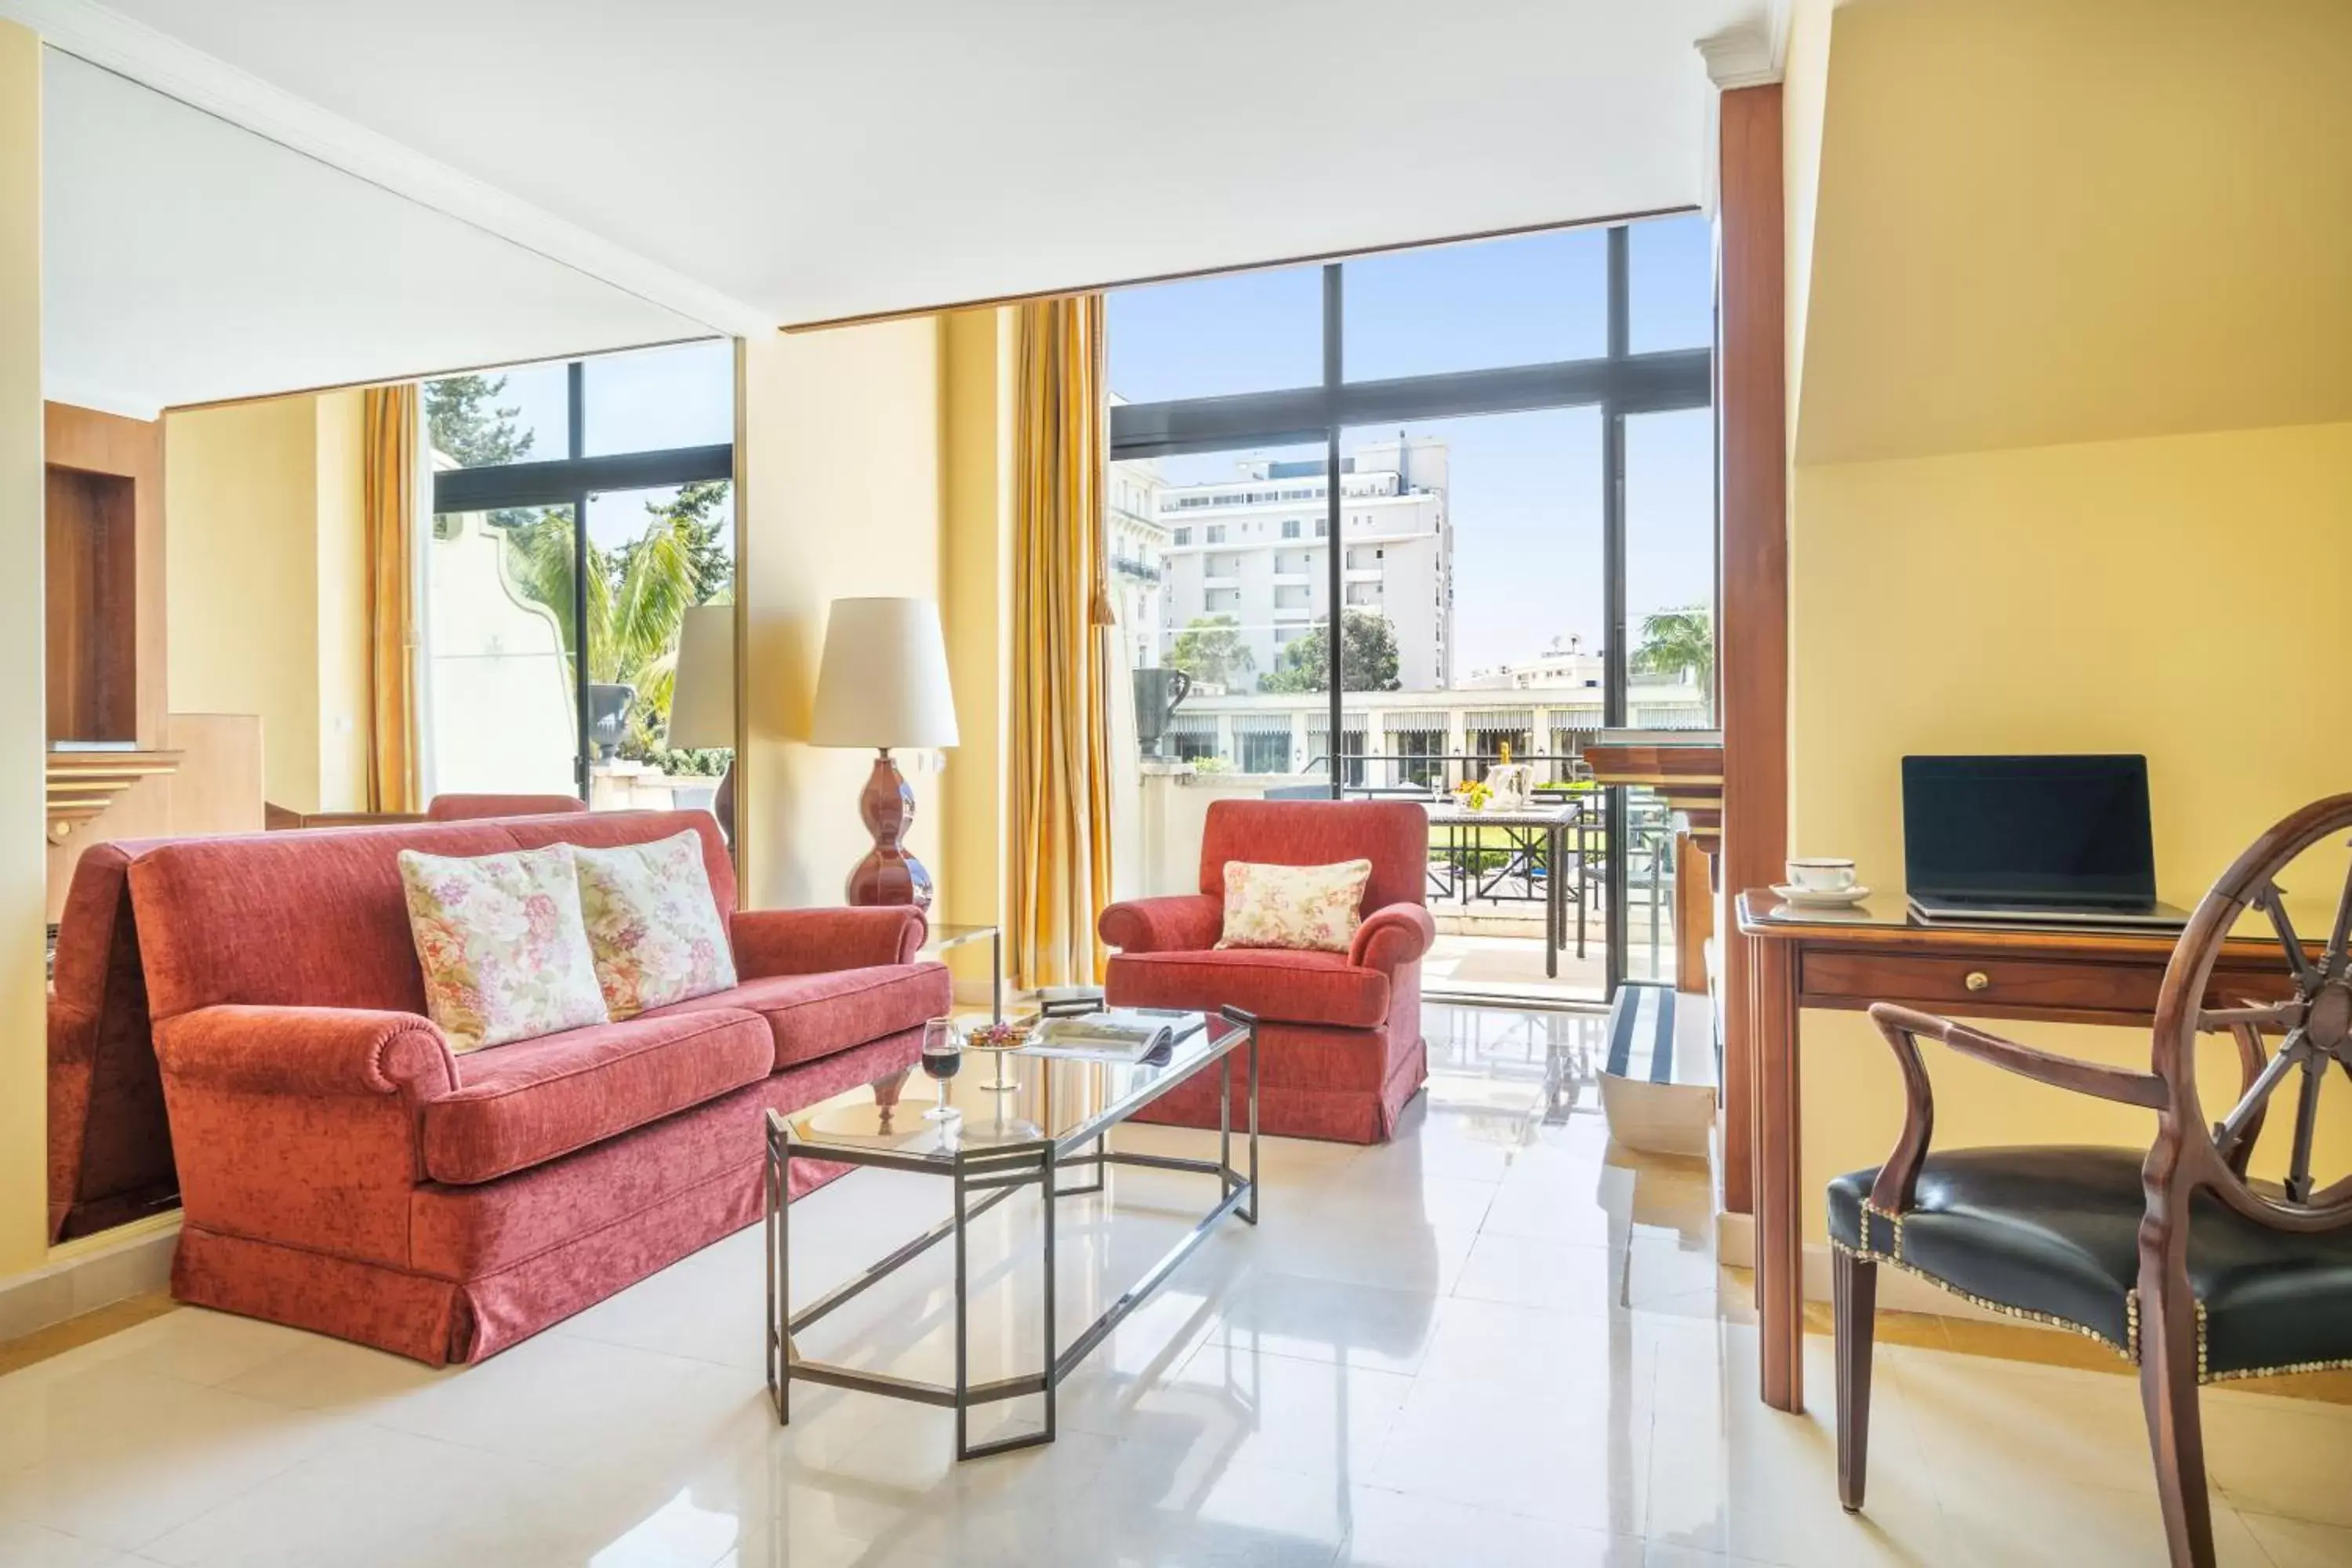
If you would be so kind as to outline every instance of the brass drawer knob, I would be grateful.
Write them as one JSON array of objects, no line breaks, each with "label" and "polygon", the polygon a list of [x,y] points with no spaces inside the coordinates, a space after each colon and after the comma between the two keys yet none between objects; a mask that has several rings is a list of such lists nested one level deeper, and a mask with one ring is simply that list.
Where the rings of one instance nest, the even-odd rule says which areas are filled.
[{"label": "brass drawer knob", "polygon": [[1965,975],[1964,984],[1967,990],[1972,993],[1981,993],[1990,988],[1992,982],[1988,974],[1980,971],[1971,971]]}]

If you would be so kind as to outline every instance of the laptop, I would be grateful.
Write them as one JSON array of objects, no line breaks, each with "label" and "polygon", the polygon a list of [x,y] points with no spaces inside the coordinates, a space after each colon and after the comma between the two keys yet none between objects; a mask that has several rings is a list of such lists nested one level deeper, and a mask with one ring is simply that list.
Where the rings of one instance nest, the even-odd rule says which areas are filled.
[{"label": "laptop", "polygon": [[2042,756],[1906,756],[1902,760],[1906,871],[1910,910],[1922,921],[1939,924],[2013,925],[2041,924],[2169,928],[2185,926],[2188,913],[2157,900],[2146,760],[2138,755],[2045,755]]}]

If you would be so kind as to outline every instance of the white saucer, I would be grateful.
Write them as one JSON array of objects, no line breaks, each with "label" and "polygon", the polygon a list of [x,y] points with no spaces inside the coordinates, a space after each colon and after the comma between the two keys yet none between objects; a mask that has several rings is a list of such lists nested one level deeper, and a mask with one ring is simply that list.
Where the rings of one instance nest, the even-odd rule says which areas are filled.
[{"label": "white saucer", "polygon": [[1859,885],[1838,891],[1814,890],[1790,885],[1773,884],[1769,889],[1782,901],[1794,906],[1826,909],[1856,907],[1870,896],[1872,889]]}]

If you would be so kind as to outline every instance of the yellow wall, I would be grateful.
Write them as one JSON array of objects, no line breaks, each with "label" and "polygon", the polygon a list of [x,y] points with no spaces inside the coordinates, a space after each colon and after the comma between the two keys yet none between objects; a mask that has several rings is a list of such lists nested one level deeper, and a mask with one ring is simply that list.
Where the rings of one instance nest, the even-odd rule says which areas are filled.
[{"label": "yellow wall", "polygon": [[[1008,731],[1012,535],[1012,311],[982,309],[944,318],[942,606],[950,658],[957,677],[961,746],[950,757],[944,803],[945,858],[939,870],[941,918],[960,923],[998,923],[1004,884],[1004,737]],[[959,952],[954,958],[961,980],[984,980],[987,973],[982,953]]]},{"label": "yellow wall", "polygon": [[[39,693],[44,656],[42,418],[40,357],[40,44],[32,32],[0,20],[0,550],[16,568],[0,578],[0,665],[15,672],[19,693]],[[37,1267],[46,1256],[44,984],[41,961],[46,889],[43,843],[30,827],[40,819],[46,720],[41,702],[19,700],[0,712],[0,818],[15,829],[0,839],[0,1277]]]},{"label": "yellow wall", "polygon": [[[941,583],[941,328],[933,318],[751,341],[745,345],[740,421],[744,485],[745,751],[740,757],[743,834],[740,860],[749,905],[788,907],[841,902],[845,875],[871,843],[856,812],[872,753],[805,745],[828,605],[836,597],[875,595],[940,596]],[[941,869],[941,778],[922,753],[896,753],[918,801],[910,847],[936,874]],[[970,678],[956,672],[960,722],[969,731]]]},{"label": "yellow wall", "polygon": [[[2261,829],[2308,800],[2352,787],[2352,710],[2336,689],[2352,662],[2352,616],[2296,612],[2294,583],[2309,563],[2336,561],[2352,532],[2352,424],[2231,432],[1799,468],[1792,576],[1793,853],[1853,855],[1874,888],[1901,889],[1900,757],[1915,752],[2143,752],[2149,759],[2160,895],[2187,907]],[[1830,1176],[1883,1160],[1900,1120],[1900,1093],[1883,1042],[1856,1015],[1807,1015],[1806,1190],[1815,1199]],[[2002,1142],[2025,1134],[2144,1140],[2153,1120],[2042,1091],[1948,1060],[1938,1065],[1938,1144]],[[2017,1026],[2034,1040],[2146,1064],[2149,1042],[2138,1033]],[[2308,930],[2323,925],[2344,879],[2342,855],[2286,880]]]},{"label": "yellow wall", "polygon": [[[2263,23],[2186,0],[1981,0],[1969,5],[1861,0],[1842,8],[1800,4],[1789,61],[1791,353],[1791,851],[1854,856],[1873,886],[1900,895],[1899,758],[1921,752],[2119,751],[2149,756],[2160,892],[2188,904],[2258,832],[2294,806],[2352,786],[2352,731],[2339,688],[2352,659],[2352,623],[2327,600],[2352,518],[2352,103],[2325,65],[2352,48],[2352,7],[2285,0],[2262,8]],[[1821,1189],[1832,1175],[1884,1160],[1901,1121],[1900,1089],[1885,1045],[1859,1015],[1805,1016],[1804,1152],[1809,1236],[1822,1239]],[[2055,1093],[1940,1053],[1935,1071],[1939,1146],[2057,1139],[2145,1143],[2153,1118]],[[2150,1043],[2142,1032],[1998,1024],[2050,1047],[2145,1066]],[[2286,881],[2307,931],[2331,909],[2345,867],[2340,848]],[[2352,1166],[2352,1124],[2337,1084],[2324,1131],[2322,1168]],[[2223,1041],[2201,1082],[2209,1109],[2236,1098]]]},{"label": "yellow wall", "polygon": [[266,796],[291,810],[359,809],[363,804],[365,642],[361,552],[359,393],[291,396],[165,416],[165,472],[169,697],[174,712],[258,713],[263,721]]},{"label": "yellow wall", "polygon": [[[2342,0],[2269,0],[2234,6],[2204,0],[1860,0],[1833,11],[1805,320],[1799,457],[1813,464],[2352,419],[2352,96],[2342,78],[2352,51],[2352,6]],[[1793,47],[1790,66],[1802,79],[1810,67]]]},{"label": "yellow wall", "polygon": [[317,397],[317,515],[320,794],[322,809],[362,809],[366,803],[370,705],[363,495],[363,393],[353,390]]}]

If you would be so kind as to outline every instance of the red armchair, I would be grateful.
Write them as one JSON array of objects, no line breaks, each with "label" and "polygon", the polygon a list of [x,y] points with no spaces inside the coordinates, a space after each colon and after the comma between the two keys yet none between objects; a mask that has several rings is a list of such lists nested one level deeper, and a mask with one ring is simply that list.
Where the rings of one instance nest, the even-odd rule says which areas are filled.
[{"label": "red armchair", "polygon": [[[1097,930],[1118,952],[1110,960],[1106,994],[1110,1005],[1211,1009],[1232,1004],[1260,1018],[1260,1129],[1269,1133],[1362,1142],[1383,1142],[1425,1077],[1425,1046],[1420,1010],[1420,963],[1434,938],[1434,924],[1425,907],[1428,818],[1414,802],[1228,801],[1211,805],[1203,834],[1199,893],[1129,901],[1105,910]],[[1372,861],[1362,921],[1347,953],[1215,947],[1222,927],[1224,867],[1229,861],[1320,866],[1360,858]],[[1213,1128],[1217,1119],[1216,1081],[1205,1075],[1158,1102],[1146,1118]]]}]

